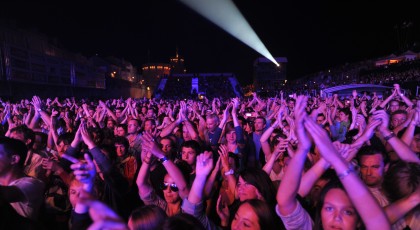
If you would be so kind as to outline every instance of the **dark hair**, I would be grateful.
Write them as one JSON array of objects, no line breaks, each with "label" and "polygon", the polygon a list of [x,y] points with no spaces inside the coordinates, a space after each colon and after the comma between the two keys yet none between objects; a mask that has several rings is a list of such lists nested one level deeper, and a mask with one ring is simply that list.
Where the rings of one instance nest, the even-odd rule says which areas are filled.
[{"label": "dark hair", "polygon": [[[44,149],[47,146],[48,134],[38,131],[36,132],[34,132],[35,138],[36,139],[37,136],[41,138],[41,142],[40,144],[42,145],[36,147],[38,148],[42,148],[38,150]],[[34,140],[34,145],[35,143],[36,141]],[[35,148],[34,146],[32,147]]]},{"label": "dark hair", "polygon": [[258,191],[263,197],[266,202],[270,205],[274,205],[276,202],[275,195],[276,197],[276,190],[270,178],[266,172],[261,169],[255,168],[248,168],[248,169],[240,173],[240,177],[245,181],[250,184],[256,187]]},{"label": "dark hair", "polygon": [[349,119],[351,119],[351,112],[349,108],[341,108],[340,107],[339,112],[343,112],[345,115],[349,116]]},{"label": "dark hair", "polygon": [[169,140],[170,142],[171,150],[168,154],[168,158],[169,156],[171,160],[174,160],[176,156],[177,148],[175,140],[174,141],[173,136],[168,135],[168,136],[163,137],[159,140],[159,144],[158,142],[160,148],[162,149],[163,145],[162,147],[161,141],[164,140]]},{"label": "dark hair", "polygon": [[396,201],[416,191],[420,185],[420,165],[416,163],[399,161],[392,165],[386,173],[384,177],[384,182],[383,180],[382,186],[389,200],[392,202]]},{"label": "dark hair", "polygon": [[392,116],[398,114],[402,114],[407,115],[407,111],[403,110],[398,110],[394,111],[391,115]]},{"label": "dark hair", "polygon": [[107,157],[111,162],[112,163],[114,163],[117,157],[116,150],[115,146],[114,145],[106,144],[100,144],[102,145],[98,146],[101,150]]},{"label": "dark hair", "polygon": [[132,212],[130,216],[133,229],[140,230],[151,230],[158,229],[163,223],[167,217],[167,216],[164,210],[159,207],[155,205],[146,205],[136,209]]},{"label": "dark hair", "polygon": [[114,143],[115,144],[122,144],[128,151],[129,146],[129,142],[127,138],[126,137],[118,136],[116,138],[115,136]]},{"label": "dark hair", "polygon": [[235,131],[235,129],[233,121],[230,121],[226,123],[225,128],[225,133],[224,133],[225,135],[230,132],[233,131]]},{"label": "dark hair", "polygon": [[[156,125],[156,121],[154,119],[150,118],[147,119],[143,122],[146,123],[148,121],[150,121],[152,125]],[[137,119],[136,118],[136,120],[137,120]]]},{"label": "dark hair", "polygon": [[28,128],[26,125],[21,125],[16,127],[15,127],[10,130],[10,133],[16,132],[17,133],[22,133],[25,140],[30,140],[32,141],[28,144],[27,145],[28,149],[32,148],[35,138],[35,134],[33,130]]},{"label": "dark hair", "polygon": [[175,163],[177,167],[180,170],[183,177],[188,186],[190,186],[192,185],[192,181],[190,181],[190,176],[193,170],[189,164],[185,161],[181,160],[179,160]]},{"label": "dark hair", "polygon": [[371,145],[369,146],[364,146],[358,151],[357,155],[357,159],[360,165],[362,155],[363,156],[371,156],[377,154],[383,155],[382,156],[384,163],[384,164],[388,163],[388,157],[386,153],[385,147],[382,145]]},{"label": "dark hair", "polygon": [[180,147],[180,151],[182,151],[182,148],[186,147],[187,148],[192,148],[196,153],[196,155],[199,155],[201,151],[201,150],[200,146],[198,142],[194,140],[188,140],[190,141],[186,141],[182,143]]},{"label": "dark hair", "polygon": [[60,144],[62,142],[66,145],[70,145],[73,140],[75,136],[73,133],[64,133],[60,135],[57,139],[57,144]]},{"label": "dark hair", "polygon": [[257,216],[258,218],[258,222],[260,229],[269,230],[279,229],[277,228],[279,227],[275,224],[276,220],[274,215],[273,210],[266,202],[256,199],[251,199],[243,202],[239,207],[239,209],[242,205],[247,204],[249,204],[252,208],[254,212]]},{"label": "dark hair", "polygon": [[204,226],[202,225],[200,221],[193,216],[189,214],[185,213],[180,213],[166,219],[161,228],[163,230],[205,230]]},{"label": "dark hair", "polygon": [[[317,204],[315,218],[314,228],[315,230],[319,230],[323,229],[322,225],[321,212],[324,204],[325,198],[328,192],[332,189],[340,189],[344,191],[347,194],[342,184],[337,177],[334,177],[326,184],[322,190],[320,195],[320,199]],[[357,215],[360,221],[360,217],[356,210]]]},{"label": "dark hair", "polygon": [[26,160],[28,150],[26,146],[22,141],[15,139],[6,137],[2,137],[1,139],[0,137],[0,145],[3,145],[4,152],[6,153],[9,158],[13,155],[18,155],[20,158],[18,163],[18,167],[23,168],[25,160]]},{"label": "dark hair", "polygon": [[[266,121],[265,117],[261,116],[259,116],[255,118],[255,120],[260,119],[262,119],[265,126],[266,123]],[[254,120],[254,122],[255,122],[255,121]]]},{"label": "dark hair", "polygon": [[[116,127],[119,128],[119,127],[123,128],[126,133],[127,131],[127,125],[125,124],[117,124]],[[135,119],[130,119],[133,120]]]},{"label": "dark hair", "polygon": [[[136,121],[139,127],[142,125],[141,121],[139,119],[133,118],[134,119],[130,119],[130,121]],[[128,122],[127,123],[128,125]]]}]

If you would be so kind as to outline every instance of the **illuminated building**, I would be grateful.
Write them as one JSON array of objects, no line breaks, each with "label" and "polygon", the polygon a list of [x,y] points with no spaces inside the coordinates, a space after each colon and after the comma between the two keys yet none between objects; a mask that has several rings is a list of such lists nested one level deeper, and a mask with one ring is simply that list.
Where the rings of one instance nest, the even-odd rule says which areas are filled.
[{"label": "illuminated building", "polygon": [[176,52],[176,56],[171,58],[170,57],[171,74],[182,74],[187,72],[185,67],[184,64],[184,58],[180,56],[179,57],[178,50]]}]

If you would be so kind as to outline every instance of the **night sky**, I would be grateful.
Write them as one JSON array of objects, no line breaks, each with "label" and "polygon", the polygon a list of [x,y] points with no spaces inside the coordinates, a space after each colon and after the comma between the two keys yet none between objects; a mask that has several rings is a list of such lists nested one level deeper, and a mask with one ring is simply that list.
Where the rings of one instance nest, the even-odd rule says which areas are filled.
[{"label": "night sky", "polygon": [[[78,52],[88,57],[97,54],[101,56],[113,56],[126,59],[137,67],[147,62],[169,62],[169,57],[174,56],[177,46],[180,54],[185,57],[185,64],[188,72],[234,72],[242,84],[250,84],[252,77],[252,64],[259,54],[178,1],[148,0],[142,1],[114,1],[94,2],[56,1],[49,4],[20,1],[8,1],[0,3],[0,20],[13,20],[18,27],[26,29],[33,28],[57,40],[61,47],[73,52]],[[276,57],[287,57],[289,62],[287,72],[289,80],[330,67],[396,53],[403,45],[412,47],[415,51],[419,51],[420,31],[420,14],[414,2],[397,1],[393,4],[382,1],[366,1],[362,2],[352,1],[345,3],[341,1],[318,1],[238,0],[235,3],[271,53]],[[402,30],[404,22],[412,22]]]}]

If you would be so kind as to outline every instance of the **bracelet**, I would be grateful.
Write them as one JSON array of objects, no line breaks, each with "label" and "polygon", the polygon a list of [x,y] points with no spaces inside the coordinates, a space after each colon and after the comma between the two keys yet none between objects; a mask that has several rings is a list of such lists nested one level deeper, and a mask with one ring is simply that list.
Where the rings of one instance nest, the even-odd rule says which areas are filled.
[{"label": "bracelet", "polygon": [[234,174],[234,170],[233,169],[229,169],[231,170],[225,172],[224,174],[225,176],[229,175],[233,175]]},{"label": "bracelet", "polygon": [[164,163],[168,161],[169,159],[165,156],[163,157],[158,159],[159,162],[163,164]]},{"label": "bracelet", "polygon": [[41,112],[43,110],[40,108],[36,111]]},{"label": "bracelet", "polygon": [[354,166],[351,164],[349,164],[349,168],[342,173],[341,173],[336,176],[340,177],[338,178],[342,180],[343,179],[351,173],[354,172]]},{"label": "bracelet", "polygon": [[392,131],[389,135],[384,137],[384,140],[387,141],[396,136]]}]

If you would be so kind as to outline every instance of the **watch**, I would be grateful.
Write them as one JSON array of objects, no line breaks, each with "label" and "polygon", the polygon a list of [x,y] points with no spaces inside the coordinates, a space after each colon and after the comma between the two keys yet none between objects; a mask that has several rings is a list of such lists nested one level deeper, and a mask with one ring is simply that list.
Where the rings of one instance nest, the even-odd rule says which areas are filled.
[{"label": "watch", "polygon": [[159,162],[163,164],[164,163],[168,161],[169,159],[165,156],[163,157],[158,159]]},{"label": "watch", "polygon": [[384,137],[384,140],[387,141],[388,141],[392,138],[396,136],[395,133],[391,132],[389,135]]}]

